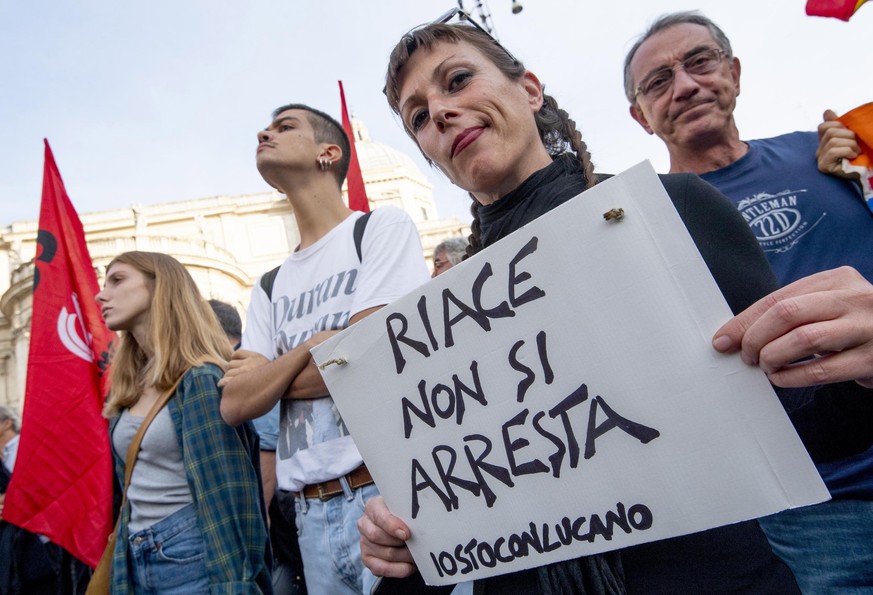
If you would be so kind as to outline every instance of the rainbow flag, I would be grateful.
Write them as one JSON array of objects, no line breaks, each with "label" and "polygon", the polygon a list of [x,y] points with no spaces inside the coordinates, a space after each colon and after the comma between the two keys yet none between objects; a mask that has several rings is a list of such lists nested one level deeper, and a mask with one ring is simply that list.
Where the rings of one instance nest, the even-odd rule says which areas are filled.
[{"label": "rainbow flag", "polygon": [[858,174],[864,196],[867,201],[868,206],[873,212],[873,102],[857,107],[837,119],[855,133],[857,142],[861,150],[860,154],[853,160],[844,159],[842,167],[847,173],[854,172]]}]

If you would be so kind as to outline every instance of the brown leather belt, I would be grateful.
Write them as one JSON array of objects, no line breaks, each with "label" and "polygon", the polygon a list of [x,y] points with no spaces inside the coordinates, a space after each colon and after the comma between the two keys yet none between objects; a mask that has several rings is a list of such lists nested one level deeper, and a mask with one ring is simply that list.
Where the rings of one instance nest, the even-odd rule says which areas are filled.
[{"label": "brown leather belt", "polygon": [[[335,479],[324,482],[305,486],[302,491],[303,496],[308,499],[316,498],[325,501],[343,493],[343,489],[339,479]],[[371,474],[363,463],[359,467],[344,476],[349,485],[352,490],[374,483]]]}]

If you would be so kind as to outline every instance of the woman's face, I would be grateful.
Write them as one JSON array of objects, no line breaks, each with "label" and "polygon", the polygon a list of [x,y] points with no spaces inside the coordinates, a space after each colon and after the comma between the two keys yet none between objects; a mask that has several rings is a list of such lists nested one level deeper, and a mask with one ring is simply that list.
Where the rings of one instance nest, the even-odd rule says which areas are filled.
[{"label": "woman's face", "polygon": [[139,333],[144,337],[148,324],[148,315],[150,309],[153,283],[139,270],[127,264],[121,263],[115,263],[108,269],[103,290],[98,293],[96,298],[101,307],[101,311],[108,328],[114,331],[124,330]]},{"label": "woman's face", "polygon": [[439,42],[429,50],[422,48],[414,53],[400,71],[399,111],[404,124],[416,140],[423,153],[441,169],[453,183],[470,192],[483,204],[494,202],[514,189],[533,173],[550,164],[551,160],[538,135],[534,115],[542,105],[542,89],[535,75],[527,71],[520,80],[511,80],[473,46],[465,42]]}]

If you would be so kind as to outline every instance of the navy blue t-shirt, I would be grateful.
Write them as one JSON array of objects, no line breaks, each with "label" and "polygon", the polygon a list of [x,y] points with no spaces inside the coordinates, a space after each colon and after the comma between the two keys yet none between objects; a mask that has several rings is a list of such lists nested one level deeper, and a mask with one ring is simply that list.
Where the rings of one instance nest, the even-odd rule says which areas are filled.
[{"label": "navy blue t-shirt", "polygon": [[[815,153],[818,146],[818,135],[813,132],[795,132],[772,138],[748,141],[749,151],[741,159],[726,167],[700,176],[730,198],[752,229],[766,255],[779,282],[784,285],[811,274],[845,265],[853,266],[869,281],[873,282],[873,214],[868,208],[857,185],[846,180],[822,173],[818,170]],[[835,462],[816,465],[833,497],[873,498],[873,448],[863,453]]]}]

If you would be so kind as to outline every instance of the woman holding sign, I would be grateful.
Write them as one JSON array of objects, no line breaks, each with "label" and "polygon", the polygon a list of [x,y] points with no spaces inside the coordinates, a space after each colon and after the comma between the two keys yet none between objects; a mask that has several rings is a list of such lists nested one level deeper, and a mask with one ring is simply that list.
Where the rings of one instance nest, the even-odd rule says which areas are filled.
[{"label": "woman holding sign", "polygon": [[[470,254],[490,245],[597,183],[586,147],[568,114],[544,91],[538,78],[472,20],[450,25],[456,9],[438,21],[407,33],[392,52],[386,80],[387,99],[424,155],[455,184],[469,191],[474,200]],[[789,287],[755,303],[777,287],[766,261],[746,223],[722,195],[692,174],[661,176],[675,206],[734,313],[749,308],[718,332],[713,344],[722,352],[742,348],[745,361],[759,364],[776,379],[789,386],[838,381],[872,376],[873,325],[859,303],[871,310],[873,290],[851,270],[832,272],[793,289]],[[476,593],[787,593],[799,592],[787,567],[774,557],[756,522],[752,521],[477,581]],[[412,589],[416,567],[404,542],[411,536],[407,525],[389,512],[381,498],[370,501],[359,524],[364,562],[376,575],[408,579],[396,592]],[[843,339],[815,344],[816,351],[852,348],[854,358],[834,371],[820,364],[812,371],[807,365],[785,368],[788,363],[811,354],[810,347],[791,332],[791,312],[779,318],[777,299],[802,300],[798,305],[813,313],[801,322],[831,320]],[[873,402],[863,389],[853,384],[839,393],[853,404]],[[833,294],[851,283],[855,302],[847,308]],[[393,581],[382,583],[388,593]]]}]

